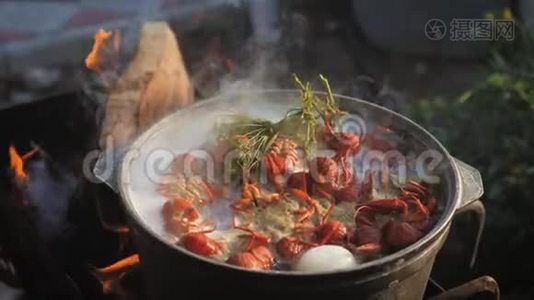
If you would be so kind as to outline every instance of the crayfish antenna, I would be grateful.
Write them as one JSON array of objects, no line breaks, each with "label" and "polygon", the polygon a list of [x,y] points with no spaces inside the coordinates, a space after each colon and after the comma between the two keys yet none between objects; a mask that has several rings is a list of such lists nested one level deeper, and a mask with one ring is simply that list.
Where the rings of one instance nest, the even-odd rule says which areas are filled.
[{"label": "crayfish antenna", "polygon": [[331,201],[331,202],[327,210],[322,217],[321,220],[320,224],[323,225],[329,217],[335,205],[335,201]]}]

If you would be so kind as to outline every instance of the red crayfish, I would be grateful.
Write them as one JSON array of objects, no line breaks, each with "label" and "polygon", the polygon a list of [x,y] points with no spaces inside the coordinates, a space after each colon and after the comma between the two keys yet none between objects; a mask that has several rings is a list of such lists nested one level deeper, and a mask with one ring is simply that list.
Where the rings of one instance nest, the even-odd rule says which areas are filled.
[{"label": "red crayfish", "polygon": [[253,203],[258,204],[262,202],[268,203],[280,200],[280,196],[278,193],[266,194],[263,193],[256,183],[244,183],[242,187],[241,197],[230,206],[234,209],[243,211],[247,209],[245,208]]},{"label": "red crayfish", "polygon": [[296,229],[297,233],[307,232],[311,231],[314,235],[315,242],[306,242],[295,237],[285,237],[279,240],[276,246],[277,251],[281,258],[290,261],[301,255],[300,254],[309,249],[316,246],[326,244],[343,244],[346,240],[348,230],[344,224],[336,220],[326,221],[328,218],[334,206],[333,202],[332,204],[322,218],[319,225],[315,226],[311,224],[297,224]]},{"label": "red crayfish", "polygon": [[199,213],[190,201],[180,198],[175,198],[168,201],[164,204],[162,212],[165,223],[166,228],[172,233],[176,235],[181,235],[188,232],[193,228],[196,227],[195,221],[199,218]]},{"label": "red crayfish", "polygon": [[332,194],[337,187],[337,165],[332,159],[325,157],[317,157],[312,162],[311,172],[298,172],[293,174],[288,178],[286,192],[303,202],[307,207],[302,209],[298,212],[301,216],[296,223],[301,223],[316,213],[320,211],[317,201],[313,200],[310,194],[330,198],[331,192]]},{"label": "red crayfish", "polygon": [[235,254],[230,257],[227,262],[231,264],[239,266],[244,268],[258,270],[266,270],[270,269],[274,262],[274,258],[270,250],[265,246],[258,246],[248,250],[242,251]]},{"label": "red crayfish", "polygon": [[[356,252],[365,253],[375,253],[379,252],[383,244],[395,249],[399,249],[411,245],[423,236],[424,232],[431,226],[430,213],[436,208],[436,202],[435,198],[429,196],[427,189],[422,185],[411,180],[408,184],[400,188],[400,196],[393,198],[368,201],[356,206],[356,215],[355,217],[356,227],[351,240],[356,246]],[[390,219],[380,228],[374,216],[378,214],[388,215]],[[397,212],[398,216],[390,215]]]},{"label": "red crayfish", "polygon": [[223,244],[215,239],[209,238],[206,234],[214,231],[214,229],[209,229],[211,230],[207,230],[196,232],[192,232],[188,233],[182,237],[182,242],[185,248],[190,251],[196,254],[204,256],[211,256],[219,254],[224,248]]},{"label": "red crayfish", "polygon": [[323,216],[318,226],[308,225],[301,225],[297,226],[297,230],[300,231],[305,230],[303,231],[310,230],[316,232],[317,240],[318,245],[328,244],[342,244],[345,240],[347,236],[347,229],[345,225],[339,221],[335,220],[327,220],[334,206],[333,202]]},{"label": "red crayfish", "polygon": [[295,237],[287,236],[289,237],[284,237],[277,242],[276,247],[277,252],[282,259],[290,261],[298,257],[300,254],[309,249],[316,246],[316,244],[312,243],[305,242]]},{"label": "red crayfish", "polygon": [[265,154],[264,159],[268,179],[278,192],[281,192],[285,180],[285,176],[298,162],[297,144],[289,138],[278,137],[270,147],[269,151]]},{"label": "red crayfish", "polygon": [[361,145],[361,141],[360,136],[353,133],[348,132],[344,132],[336,133],[333,129],[331,123],[331,117],[327,114],[324,119],[325,129],[325,134],[324,138],[327,145],[336,152],[334,159],[340,163],[342,169],[343,175],[343,182],[346,183],[350,181],[351,175],[349,168],[347,164],[347,160],[349,156],[357,154],[360,149]]},{"label": "red crayfish", "polygon": [[271,252],[267,246],[270,244],[270,238],[249,228],[238,226],[234,227],[248,233],[248,241],[243,251],[236,253],[229,258],[227,262],[235,265],[249,269],[264,270],[270,269],[274,262],[274,258]]}]

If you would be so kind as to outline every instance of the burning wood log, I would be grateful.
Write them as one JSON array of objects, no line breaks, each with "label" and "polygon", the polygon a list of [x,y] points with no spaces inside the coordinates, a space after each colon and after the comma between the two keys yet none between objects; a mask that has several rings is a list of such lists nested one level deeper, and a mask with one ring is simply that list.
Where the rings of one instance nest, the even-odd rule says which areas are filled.
[{"label": "burning wood log", "polygon": [[[106,147],[108,137],[112,136],[115,146],[120,148],[126,145],[141,132],[166,115],[193,102],[193,89],[182,56],[177,39],[167,23],[163,22],[147,22],[142,27],[137,52],[124,71],[109,87],[109,93],[105,108],[105,116],[102,125],[99,144],[102,149]],[[118,51],[116,32],[100,30],[95,36],[95,43],[85,62],[88,68],[100,73],[106,71],[117,72],[112,65],[117,55],[112,51]],[[106,267],[93,269],[94,277],[101,283],[103,294],[122,294],[121,281],[125,274],[139,263],[139,257],[136,253]],[[110,224],[100,214],[100,219],[104,228],[116,232],[121,235],[121,247],[124,239],[128,237],[129,231],[127,227]],[[100,76],[104,85],[109,85],[104,76]],[[102,214],[100,207],[98,213]]]},{"label": "burning wood log", "polygon": [[103,123],[100,138],[100,147],[105,148],[106,140],[110,134],[114,139],[115,145],[120,147],[126,144],[139,133],[169,113],[189,104],[193,101],[193,90],[176,37],[166,22],[149,22],[144,24],[141,30],[138,49],[133,59],[124,72],[111,87],[105,110],[106,114]]}]

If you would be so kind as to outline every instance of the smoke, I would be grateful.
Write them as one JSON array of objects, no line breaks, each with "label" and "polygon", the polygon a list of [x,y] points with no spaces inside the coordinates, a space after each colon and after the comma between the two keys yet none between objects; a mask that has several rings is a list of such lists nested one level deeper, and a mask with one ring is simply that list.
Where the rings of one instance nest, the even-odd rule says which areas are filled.
[{"label": "smoke", "polygon": [[251,31],[251,35],[242,41],[241,52],[228,54],[235,57],[237,68],[228,74],[219,78],[219,83],[218,90],[213,94],[214,96],[223,95],[244,91],[268,89],[277,89],[284,85],[279,82],[288,82],[291,80],[290,76],[288,59],[286,55],[287,46],[282,36],[282,28],[281,9],[278,1],[262,0],[248,1],[248,17],[250,21]]},{"label": "smoke", "polygon": [[64,173],[58,174],[53,173],[44,158],[32,161],[28,165],[28,169],[29,179],[27,187],[27,195],[28,201],[35,211],[36,226],[44,239],[49,240],[60,237],[69,227],[67,217],[69,202],[75,188],[76,183],[74,177],[69,176]]},{"label": "smoke", "polygon": [[[251,1],[249,8],[249,17],[251,21],[252,35],[236,42],[240,44],[238,53],[226,53],[220,49],[209,49],[199,61],[184,61],[190,71],[189,76],[193,82],[193,86],[200,96],[196,100],[218,96],[223,96],[251,90],[276,89],[280,87],[281,80],[287,84],[291,81],[287,59],[283,54],[279,25],[279,9],[274,1]],[[87,76],[82,81],[85,93],[98,107],[96,117],[96,123],[101,125],[104,118],[108,94],[111,86],[102,84],[102,78],[107,78],[109,82],[113,82],[127,65],[136,51],[139,40],[139,30],[145,21],[153,20],[157,13],[156,6],[152,4],[146,4],[141,9],[141,17],[125,28],[120,29],[121,40],[119,70],[115,70],[109,74],[103,73],[98,75],[92,72],[87,72]],[[111,187],[116,189],[116,170],[126,147],[113,148],[112,162],[107,161],[105,149],[95,150],[99,153],[90,153],[84,164],[96,164],[83,169],[90,170]],[[196,45],[187,43],[188,39],[177,33],[178,44],[182,51]],[[213,38],[221,38],[216,36],[207,36],[203,42],[207,45],[211,43]],[[235,63],[235,67],[228,67],[229,62]],[[102,176],[98,174],[111,174],[108,176]],[[112,172],[105,172],[111,168]],[[173,27],[172,30],[181,30]]]},{"label": "smoke", "polygon": [[[259,56],[251,66],[251,67],[244,71],[245,75],[237,78],[231,75],[227,75],[220,80],[220,85],[218,90],[215,94],[216,96],[225,95],[242,91],[261,90],[271,88],[277,88],[279,87],[274,78],[272,67],[268,65],[271,61],[272,53],[267,51],[259,54]],[[282,64],[279,61],[278,64]]]}]

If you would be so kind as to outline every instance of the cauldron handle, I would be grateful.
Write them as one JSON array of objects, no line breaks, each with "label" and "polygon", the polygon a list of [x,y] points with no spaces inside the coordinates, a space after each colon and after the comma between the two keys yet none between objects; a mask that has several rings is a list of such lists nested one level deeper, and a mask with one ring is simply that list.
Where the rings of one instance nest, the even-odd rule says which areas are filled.
[{"label": "cauldron handle", "polygon": [[477,223],[477,234],[470,261],[469,266],[471,269],[475,263],[482,234],[485,222],[486,214],[485,208],[483,204],[480,200],[480,198],[483,194],[483,184],[479,171],[473,167],[455,158],[454,159],[459,169],[461,176],[461,182],[463,191],[462,195],[463,195],[458,204],[455,215],[466,213],[470,213],[474,215]]},{"label": "cauldron handle", "polygon": [[476,298],[477,295],[484,294],[489,294],[492,296],[487,299],[492,299],[499,300],[500,298],[499,286],[495,279],[489,276],[483,276],[478,278],[444,292],[428,299],[433,300],[460,299],[467,299]]}]

